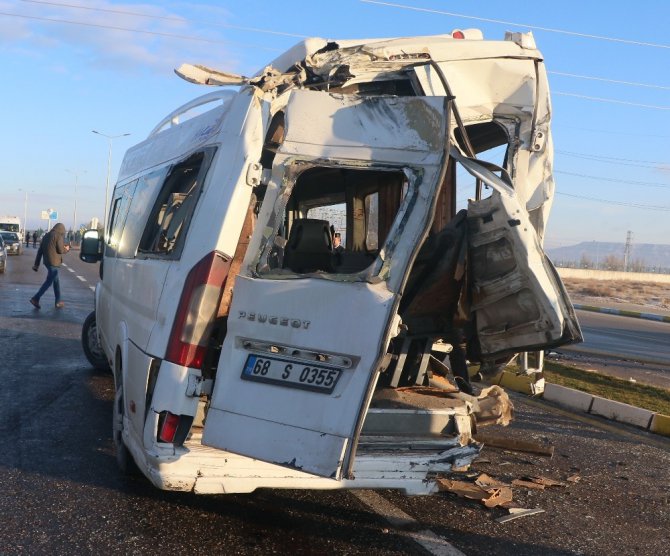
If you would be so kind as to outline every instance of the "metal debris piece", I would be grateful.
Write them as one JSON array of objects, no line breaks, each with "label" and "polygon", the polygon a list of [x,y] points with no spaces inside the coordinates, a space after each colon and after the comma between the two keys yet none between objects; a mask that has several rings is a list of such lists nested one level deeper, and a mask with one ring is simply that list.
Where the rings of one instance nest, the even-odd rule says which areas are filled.
[{"label": "metal debris piece", "polygon": [[568,477],[566,480],[571,483],[578,483],[581,479],[582,478],[578,475],[576,474]]},{"label": "metal debris piece", "polygon": [[510,515],[504,516],[495,520],[499,523],[505,523],[519,518],[546,512],[545,510],[538,508],[533,509],[517,508],[509,508]]}]

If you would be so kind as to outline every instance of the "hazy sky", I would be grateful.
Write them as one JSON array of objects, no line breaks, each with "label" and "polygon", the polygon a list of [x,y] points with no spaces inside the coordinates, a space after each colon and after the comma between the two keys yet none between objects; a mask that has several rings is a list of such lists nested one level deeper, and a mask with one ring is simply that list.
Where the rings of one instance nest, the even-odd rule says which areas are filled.
[{"label": "hazy sky", "polygon": [[635,243],[670,243],[670,39],[668,31],[670,4],[667,0],[611,1],[607,2],[564,0],[559,2],[431,0],[389,2],[288,0],[281,1],[123,2],[92,0],[47,1],[0,0],[0,42],[2,118],[0,197],[0,214],[23,216],[27,207],[28,229],[47,223],[39,220],[41,210],[53,208],[67,227],[73,223],[77,183],[77,224],[83,223],[95,216],[102,218],[109,142],[91,130],[110,135],[132,134],[113,140],[112,185],[125,149],[145,138],[158,121],[181,104],[209,90],[180,80],[171,70],[183,62],[200,63],[249,76],[306,35],[333,39],[383,37],[445,33],[457,28],[479,27],[487,39],[502,39],[506,30],[533,32],[546,61],[552,93],[557,193],[545,243],[549,248],[591,240],[623,242],[631,229]]}]

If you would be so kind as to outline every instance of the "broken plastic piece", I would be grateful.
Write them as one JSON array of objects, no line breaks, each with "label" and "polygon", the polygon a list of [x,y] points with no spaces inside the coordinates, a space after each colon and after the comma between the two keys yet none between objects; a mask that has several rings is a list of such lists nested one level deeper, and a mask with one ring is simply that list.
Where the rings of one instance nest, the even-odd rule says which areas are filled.
[{"label": "broken plastic piece", "polygon": [[510,515],[506,516],[496,519],[497,523],[505,523],[519,518],[537,514],[544,513],[545,510],[538,508],[533,509],[517,508],[509,508]]},{"label": "broken plastic piece", "polygon": [[214,69],[202,65],[188,64],[182,64],[180,67],[174,70],[177,75],[187,81],[196,84],[217,86],[232,85],[242,85],[248,82],[248,78],[243,76]]}]

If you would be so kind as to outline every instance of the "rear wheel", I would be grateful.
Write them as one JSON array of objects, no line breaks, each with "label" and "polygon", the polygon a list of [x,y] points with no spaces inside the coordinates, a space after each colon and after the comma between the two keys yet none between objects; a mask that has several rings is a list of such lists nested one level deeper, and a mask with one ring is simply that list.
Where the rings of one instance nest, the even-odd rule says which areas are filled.
[{"label": "rear wheel", "polygon": [[82,329],[82,344],[85,355],[88,360],[95,369],[103,371],[109,371],[110,367],[98,338],[95,311],[92,311],[87,317],[84,322]]}]

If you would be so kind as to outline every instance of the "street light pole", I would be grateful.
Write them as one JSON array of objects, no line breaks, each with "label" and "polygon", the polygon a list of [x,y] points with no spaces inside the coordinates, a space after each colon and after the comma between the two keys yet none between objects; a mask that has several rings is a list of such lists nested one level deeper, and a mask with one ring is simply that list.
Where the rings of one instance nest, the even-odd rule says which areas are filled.
[{"label": "street light pole", "polygon": [[28,193],[26,189],[24,192],[24,217],[23,224],[24,222],[23,233],[27,232],[27,211]]},{"label": "street light pole", "polygon": [[[29,191],[26,189],[20,188],[17,190],[25,192],[24,193],[24,207],[23,232],[25,233],[27,230],[27,213],[28,195]],[[34,193],[36,191],[32,190],[31,189],[30,193]]]},{"label": "street light pole", "polygon": [[103,233],[105,233],[107,227],[107,223],[108,201],[109,203],[108,194],[111,171],[112,149],[112,140],[118,138],[128,136],[131,134],[129,133],[125,133],[117,135],[110,135],[100,132],[96,130],[91,131],[96,134],[104,137],[108,139],[109,144],[108,149],[108,155],[107,172],[105,192],[104,214],[103,223]]},{"label": "street light pole", "polygon": [[[66,172],[73,174],[75,176],[74,191],[74,209],[72,229],[73,234],[76,234],[77,226],[77,191],[78,179],[80,172],[76,170],[72,170],[66,169]],[[86,173],[86,171],[82,171],[81,173]]]}]

